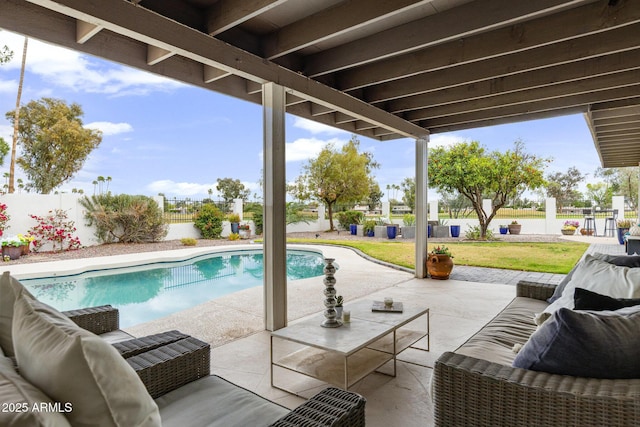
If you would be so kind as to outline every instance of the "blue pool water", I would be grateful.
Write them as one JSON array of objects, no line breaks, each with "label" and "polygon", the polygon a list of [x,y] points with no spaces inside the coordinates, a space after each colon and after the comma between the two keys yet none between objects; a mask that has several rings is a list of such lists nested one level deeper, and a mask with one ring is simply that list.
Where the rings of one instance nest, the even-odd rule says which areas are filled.
[{"label": "blue pool water", "polygon": [[[224,295],[263,284],[263,256],[261,251],[238,251],[206,255],[179,262],[149,264],[141,266],[100,270],[74,275],[20,280],[39,299],[61,311],[79,308],[111,304],[120,310],[120,326],[124,328],[168,315]],[[287,278],[291,280],[313,277],[322,275],[324,266],[322,254],[310,251],[287,251]]]}]

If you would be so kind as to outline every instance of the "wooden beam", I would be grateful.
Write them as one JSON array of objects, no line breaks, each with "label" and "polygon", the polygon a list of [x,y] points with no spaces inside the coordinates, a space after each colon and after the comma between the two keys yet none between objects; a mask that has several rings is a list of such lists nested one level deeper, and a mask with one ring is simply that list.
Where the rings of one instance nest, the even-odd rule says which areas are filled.
[{"label": "wooden beam", "polygon": [[596,126],[596,131],[598,135],[605,136],[612,134],[616,134],[618,135],[626,133],[628,131],[636,132],[640,131],[640,117],[635,117],[635,120],[626,123],[613,125],[603,126]]},{"label": "wooden beam", "polygon": [[[486,60],[457,66],[386,83],[364,89],[364,99],[368,102],[380,102],[476,82],[497,77],[511,75],[537,69],[575,61],[581,61],[603,55],[640,48],[640,37],[636,37],[640,32],[640,23],[604,32],[598,33],[575,40],[571,40],[508,55],[491,58]],[[406,108],[411,107],[411,103],[405,107],[400,101],[395,108]]]},{"label": "wooden beam", "polygon": [[84,21],[76,20],[76,43],[83,44],[100,31],[103,30],[101,26],[89,23]]},{"label": "wooden beam", "polygon": [[287,0],[219,0],[209,7],[206,14],[206,20],[207,30],[210,35],[216,35],[241,24],[269,10],[287,2]]},{"label": "wooden beam", "polygon": [[412,137],[423,134],[425,130],[400,118],[334,89],[314,81],[296,72],[289,70],[188,27],[179,24],[171,20],[142,8],[120,0],[104,0],[97,2],[88,2],[84,0],[28,0],[28,2],[75,18],[100,24],[109,30],[144,43],[160,47],[197,62],[227,71],[233,74],[258,83],[275,82],[290,89],[292,94],[305,98],[316,103],[373,123],[380,127],[389,128],[406,137]]},{"label": "wooden beam", "polygon": [[203,79],[205,83],[210,83],[217,80],[224,78],[232,74],[228,72],[208,65],[203,65]]},{"label": "wooden beam", "polygon": [[313,77],[394,56],[422,49],[437,44],[493,29],[537,16],[543,16],[551,11],[593,1],[538,0],[534,2],[515,2],[511,0],[476,0],[451,9],[386,30],[373,35],[320,52],[307,58],[307,64],[304,70],[305,74]]},{"label": "wooden beam", "polygon": [[335,73],[335,87],[347,91],[410,76],[499,56],[510,54],[615,28],[638,22],[640,18],[640,8],[634,5],[637,0],[622,0],[612,7],[605,1],[600,1],[539,18],[433,46],[418,51],[392,57],[369,64]]},{"label": "wooden beam", "polygon": [[162,61],[167,59],[175,54],[174,52],[151,45],[148,45],[147,50],[147,65],[154,65]]},{"label": "wooden beam", "polygon": [[422,108],[427,105],[431,107],[449,104],[461,101],[468,102],[472,100],[487,98],[494,96],[557,85],[561,83],[569,83],[585,79],[591,79],[616,73],[640,68],[640,49],[636,49],[609,55],[538,69],[529,72],[514,74],[422,94],[387,102],[384,108],[393,113],[397,113],[418,108]]},{"label": "wooden beam", "polygon": [[625,116],[614,117],[602,119],[599,119],[595,117],[592,117],[593,122],[596,129],[605,129],[611,126],[613,126],[630,123],[640,122],[640,115],[623,115]]},{"label": "wooden beam", "polygon": [[370,23],[402,13],[430,2],[423,0],[402,0],[373,2],[369,0],[352,0],[324,10],[292,23],[265,37],[263,47],[263,56],[269,59],[274,59],[320,42],[342,35],[347,32],[356,31]]},{"label": "wooden beam", "polygon": [[[601,91],[614,88],[621,88],[637,85],[640,81],[640,69],[637,69],[591,78],[532,89],[498,95],[492,97],[476,99],[429,108],[425,108],[404,113],[403,117],[411,121],[415,121],[459,114],[466,114],[470,112],[492,109],[497,107],[504,108],[530,103],[543,100],[565,99],[569,96]],[[622,96],[623,99],[629,96]]]}]

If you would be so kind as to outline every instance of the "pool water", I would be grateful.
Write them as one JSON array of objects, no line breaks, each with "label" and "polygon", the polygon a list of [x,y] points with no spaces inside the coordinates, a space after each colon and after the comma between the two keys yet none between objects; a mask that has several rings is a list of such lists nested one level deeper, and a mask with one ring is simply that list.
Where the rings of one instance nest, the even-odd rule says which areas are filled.
[{"label": "pool water", "polygon": [[[20,280],[37,299],[62,311],[79,308],[110,304],[120,310],[120,326],[124,328],[169,315],[218,297],[249,288],[263,285],[263,256],[261,251],[237,251],[206,255],[179,262],[149,264],[141,266],[100,270],[74,275]],[[323,275],[323,255],[310,251],[287,251],[287,276],[289,281]]]}]

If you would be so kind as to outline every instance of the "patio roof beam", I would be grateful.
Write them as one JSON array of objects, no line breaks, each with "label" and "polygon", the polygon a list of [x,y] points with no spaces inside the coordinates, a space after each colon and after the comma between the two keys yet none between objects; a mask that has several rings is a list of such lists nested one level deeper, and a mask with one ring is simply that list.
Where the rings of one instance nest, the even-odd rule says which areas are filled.
[{"label": "patio roof beam", "polygon": [[103,29],[103,27],[80,20],[76,20],[76,43],[82,44],[86,42],[90,39],[96,34]]},{"label": "patio roof beam", "polygon": [[[481,62],[465,64],[414,76],[370,87],[364,89],[364,101],[375,103],[415,95],[481,81],[488,79],[518,74],[539,69],[544,73],[546,68],[574,62],[580,63],[583,61],[609,55],[613,52],[621,52],[640,48],[640,40],[637,36],[640,32],[640,23],[605,32],[596,34],[576,40],[572,40],[509,55],[492,58]],[[416,98],[412,103],[400,100],[393,104],[392,110],[412,108],[423,98]]]},{"label": "patio roof beam", "polygon": [[289,0],[220,0],[207,9],[206,24],[208,33],[213,36],[221,33],[237,26],[269,10],[287,2]]},{"label": "patio roof beam", "polygon": [[413,137],[425,133],[423,129],[394,115],[359,100],[330,87],[321,84],[271,62],[185,26],[145,9],[120,0],[103,0],[99,2],[89,2],[82,0],[27,0],[34,4],[72,17],[103,26],[111,31],[142,42],[175,52],[179,55],[197,62],[227,71],[233,74],[258,83],[275,82],[288,88],[297,96],[302,97],[316,103],[372,123],[379,127],[386,128],[406,137]]},{"label": "patio roof beam", "polygon": [[339,89],[347,91],[449,67],[488,59],[494,57],[511,54],[601,32],[605,29],[610,29],[640,22],[640,8],[624,7],[627,0],[622,0],[614,8],[600,2],[593,3],[526,22],[514,24],[488,32],[462,38],[406,54],[396,56],[373,63],[337,72],[333,76]]},{"label": "patio roof beam", "polygon": [[318,53],[309,57],[304,70],[305,75],[314,77],[390,57],[419,50],[437,44],[512,24],[537,15],[542,16],[552,11],[582,3],[588,3],[595,0],[578,0],[574,1],[558,0],[538,0],[534,2],[514,2],[510,0],[478,0],[377,33]]}]

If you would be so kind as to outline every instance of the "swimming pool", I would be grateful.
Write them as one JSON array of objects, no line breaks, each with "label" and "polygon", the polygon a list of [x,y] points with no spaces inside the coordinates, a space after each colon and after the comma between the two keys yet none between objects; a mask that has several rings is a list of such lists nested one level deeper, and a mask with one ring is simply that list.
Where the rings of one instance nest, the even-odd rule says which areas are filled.
[{"label": "swimming pool", "polygon": [[[124,328],[169,315],[221,296],[263,284],[263,251],[246,251],[220,252],[174,262],[166,262],[92,271],[79,274],[29,279],[21,279],[22,283],[40,300],[62,311],[78,308],[110,304],[120,310],[120,326]],[[289,281],[323,275],[323,254],[313,251],[287,250],[287,275]]]}]

